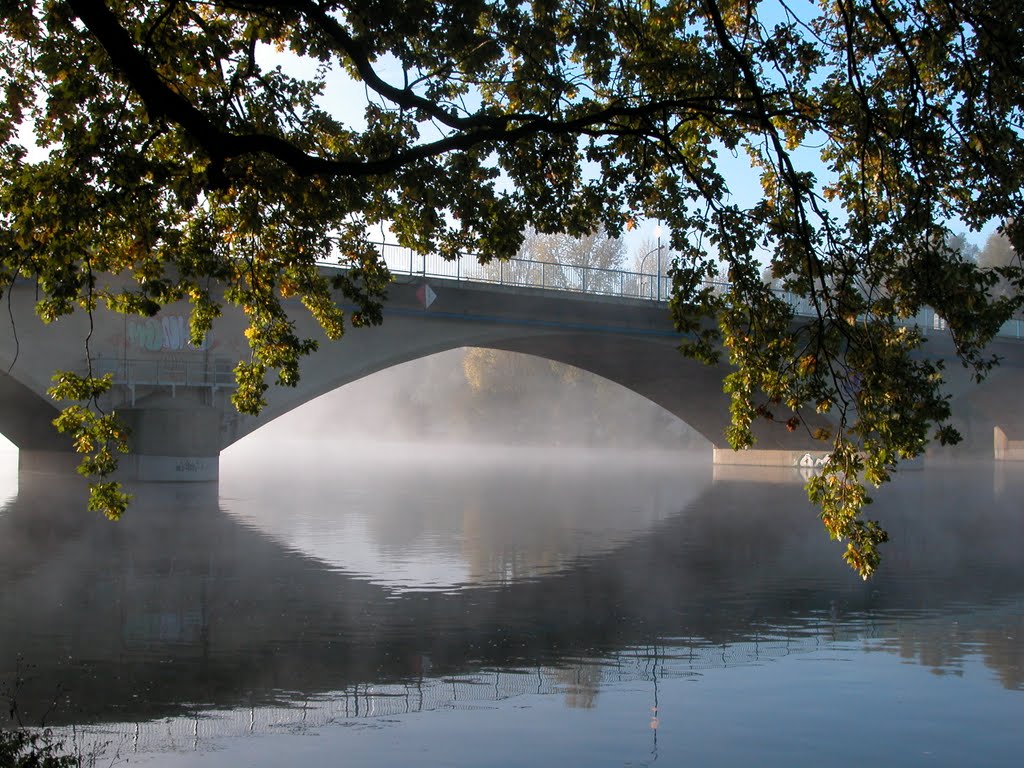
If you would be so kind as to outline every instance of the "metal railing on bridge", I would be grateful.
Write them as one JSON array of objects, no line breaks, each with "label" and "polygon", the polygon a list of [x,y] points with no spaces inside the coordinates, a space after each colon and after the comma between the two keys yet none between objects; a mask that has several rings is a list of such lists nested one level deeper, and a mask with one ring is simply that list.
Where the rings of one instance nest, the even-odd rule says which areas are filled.
[{"label": "metal railing on bridge", "polygon": [[98,376],[110,374],[115,385],[124,386],[129,390],[129,401],[133,406],[137,387],[144,386],[169,388],[173,397],[178,387],[209,389],[215,391],[222,388],[234,389],[236,385],[232,361],[227,358],[190,359],[154,357],[150,358],[97,358],[92,361],[93,373]]},{"label": "metal railing on bridge", "polygon": [[464,254],[455,260],[448,260],[436,254],[422,254],[405,247],[389,243],[375,243],[391,273],[517,287],[527,287],[599,295],[656,300],[665,300],[672,281],[663,274],[659,282],[658,274],[522,258],[496,260],[482,265],[476,255]]},{"label": "metal railing on bridge", "polygon": [[[667,302],[671,292],[672,282],[668,276],[655,273],[603,268],[559,262],[550,262],[516,257],[504,261],[494,260],[482,265],[477,255],[467,253],[454,260],[448,260],[436,254],[422,254],[397,244],[380,242],[375,244],[392,274],[520,287]],[[928,307],[916,316],[903,321],[902,325],[920,327],[925,334],[949,331],[945,320]],[[812,303],[805,297],[786,291],[777,291],[798,316],[809,317],[816,314]],[[996,337],[1019,339],[1024,338],[1024,318],[1007,320]],[[725,291],[729,286],[727,282],[707,281],[704,286]]]}]

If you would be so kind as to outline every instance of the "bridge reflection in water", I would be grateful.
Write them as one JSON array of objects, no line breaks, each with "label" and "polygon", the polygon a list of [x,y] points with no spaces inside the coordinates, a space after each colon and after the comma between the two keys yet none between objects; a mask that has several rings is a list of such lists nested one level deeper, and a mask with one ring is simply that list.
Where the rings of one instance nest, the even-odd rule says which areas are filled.
[{"label": "bridge reflection in water", "polygon": [[[944,674],[983,663],[995,686],[1017,691],[1024,687],[1024,564],[1019,556],[1024,527],[1017,505],[1024,478],[1001,467],[916,473],[898,481],[873,511],[893,533],[882,575],[864,585],[842,566],[792,475],[775,482],[712,482],[707,469],[667,474],[663,468],[581,461],[577,476],[559,492],[545,469],[520,459],[491,470],[459,464],[443,472],[437,463],[395,469],[352,459],[305,475],[301,487],[288,486],[299,476],[281,455],[282,467],[250,466],[218,496],[216,486],[139,486],[137,503],[123,523],[113,526],[80,512],[81,490],[42,475],[21,474],[17,498],[0,511],[0,650],[0,681],[22,678],[17,697],[24,720],[38,719],[59,699],[47,722],[69,730],[80,747],[106,742],[121,752],[203,748],[215,739],[248,733],[298,730],[370,717],[457,708],[539,693],[562,695],[570,706],[586,707],[620,683],[644,683],[698,676],[708,670],[760,664],[828,649],[890,652]],[[397,583],[386,576],[408,541],[437,541],[439,557],[464,560],[459,580]],[[345,552],[331,536],[358,528],[383,557],[378,575],[342,570]],[[518,509],[534,530],[508,530]],[[585,478],[584,504],[567,502]],[[604,520],[605,535],[594,537],[587,524]],[[376,507],[382,497],[406,510]]]}]

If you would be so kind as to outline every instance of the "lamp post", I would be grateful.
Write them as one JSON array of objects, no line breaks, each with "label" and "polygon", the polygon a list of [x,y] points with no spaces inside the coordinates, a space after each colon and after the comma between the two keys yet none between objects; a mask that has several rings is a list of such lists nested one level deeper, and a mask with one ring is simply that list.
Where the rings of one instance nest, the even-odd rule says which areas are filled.
[{"label": "lamp post", "polygon": [[655,229],[655,233],[658,243],[656,248],[644,254],[640,262],[639,271],[642,281],[643,272],[643,268],[647,258],[653,254],[657,253],[657,273],[656,275],[657,287],[654,292],[656,300],[660,301],[661,295],[661,252],[662,248],[661,239],[661,227],[659,224]]}]

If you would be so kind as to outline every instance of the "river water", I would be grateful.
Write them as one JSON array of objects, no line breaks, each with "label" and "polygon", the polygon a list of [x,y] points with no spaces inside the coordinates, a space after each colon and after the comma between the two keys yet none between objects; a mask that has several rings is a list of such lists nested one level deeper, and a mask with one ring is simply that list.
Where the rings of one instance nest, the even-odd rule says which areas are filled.
[{"label": "river water", "polygon": [[16,458],[0,456],[0,689],[27,725],[46,724],[65,744],[104,765],[185,766],[501,766],[537,765],[863,766],[1020,766],[1024,749],[1024,471],[1011,466],[958,465],[908,472],[881,493],[871,511],[891,532],[881,573],[866,584],[846,569],[807,503],[796,470],[722,475],[701,456],[564,454],[471,448],[450,452],[426,446],[359,447],[322,442],[226,452],[220,485],[142,485],[125,520],[113,525],[82,511],[82,486],[66,478],[17,472]]}]

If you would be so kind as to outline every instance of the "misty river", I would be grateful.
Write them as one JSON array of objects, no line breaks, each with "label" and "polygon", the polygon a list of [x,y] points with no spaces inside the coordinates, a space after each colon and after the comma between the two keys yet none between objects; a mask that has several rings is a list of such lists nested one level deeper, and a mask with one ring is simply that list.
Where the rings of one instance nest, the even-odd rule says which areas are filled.
[{"label": "misty river", "polygon": [[891,532],[880,573],[866,584],[844,566],[804,495],[796,469],[723,476],[701,455],[634,452],[628,455],[477,448],[275,442],[273,450],[230,449],[223,457],[220,484],[140,485],[126,519],[114,525],[85,512],[81,484],[69,478],[18,472],[16,455],[0,455],[0,691],[26,725],[44,726],[99,765],[188,766],[365,765],[369,766],[668,765],[729,766],[1018,766],[1024,751],[1024,468],[962,463],[903,473],[869,510]]}]

